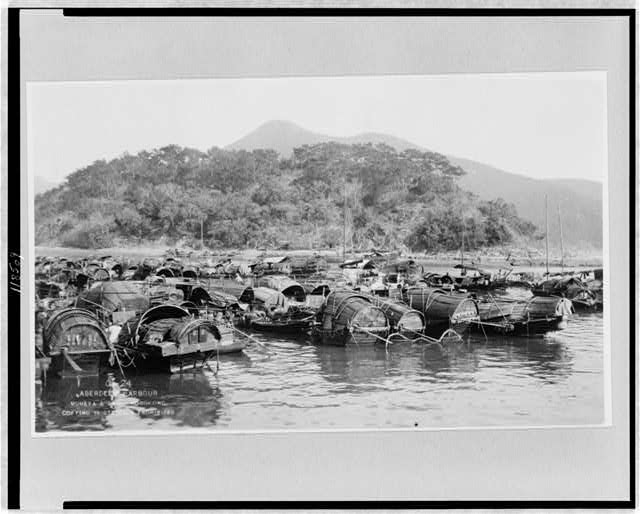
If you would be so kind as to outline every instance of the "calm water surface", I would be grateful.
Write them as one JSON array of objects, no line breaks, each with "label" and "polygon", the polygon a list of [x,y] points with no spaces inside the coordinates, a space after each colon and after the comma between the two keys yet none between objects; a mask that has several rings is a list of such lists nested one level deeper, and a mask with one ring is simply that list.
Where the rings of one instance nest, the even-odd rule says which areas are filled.
[{"label": "calm water surface", "polygon": [[158,374],[132,375],[123,380],[118,372],[109,372],[98,377],[75,379],[47,379],[46,385],[36,384],[36,430],[41,432],[64,431],[94,431],[214,429],[292,429],[503,426],[582,424],[602,423],[604,417],[603,322],[602,313],[576,314],[567,329],[538,338],[518,338],[471,336],[462,343],[451,344],[440,350],[420,344],[397,343],[386,351],[383,346],[359,346],[337,347],[314,345],[306,337],[297,340],[257,335],[276,354],[270,355],[256,345],[250,345],[242,355],[221,357],[218,375],[208,370],[179,375]]}]

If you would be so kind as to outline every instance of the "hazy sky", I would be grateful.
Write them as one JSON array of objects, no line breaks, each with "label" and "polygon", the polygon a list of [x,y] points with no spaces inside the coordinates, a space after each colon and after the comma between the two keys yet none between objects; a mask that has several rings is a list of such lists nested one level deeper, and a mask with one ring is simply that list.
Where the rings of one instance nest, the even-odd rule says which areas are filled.
[{"label": "hazy sky", "polygon": [[348,136],[371,131],[388,133],[441,153],[474,159],[509,171],[537,178],[583,178],[601,181],[606,170],[606,74],[599,72],[571,73],[356,77],[142,81],[29,83],[27,99],[28,121],[29,169],[36,175],[57,183],[73,171],[101,158],[111,159],[125,152],[134,153],[173,144],[202,149],[230,144],[265,122],[274,119],[289,120],[313,131],[336,136]]}]

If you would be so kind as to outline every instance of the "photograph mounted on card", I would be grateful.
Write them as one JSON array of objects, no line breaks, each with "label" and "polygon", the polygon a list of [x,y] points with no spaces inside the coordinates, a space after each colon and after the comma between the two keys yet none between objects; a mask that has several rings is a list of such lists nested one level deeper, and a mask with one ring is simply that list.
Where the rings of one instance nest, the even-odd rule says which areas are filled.
[{"label": "photograph mounted on card", "polygon": [[266,431],[391,430],[605,426],[611,425],[608,286],[607,123],[607,75],[602,71],[585,72],[346,76],[59,82],[27,83],[27,136],[33,281],[33,431],[36,436]]},{"label": "photograph mounted on card", "polygon": [[635,500],[635,295],[634,10],[314,10],[284,19],[276,10],[19,10],[9,16],[9,65],[20,67],[9,75],[8,200],[20,198],[10,223],[8,355],[8,468],[12,504],[31,510],[151,507],[176,508],[237,508],[239,502],[288,501],[287,507],[365,507],[368,501],[386,501],[391,508],[630,507]]}]

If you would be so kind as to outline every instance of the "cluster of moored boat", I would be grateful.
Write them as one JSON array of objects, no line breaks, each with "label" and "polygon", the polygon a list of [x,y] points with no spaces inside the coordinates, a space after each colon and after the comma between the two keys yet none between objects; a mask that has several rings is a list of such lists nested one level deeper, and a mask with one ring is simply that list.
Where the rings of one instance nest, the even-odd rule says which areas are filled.
[{"label": "cluster of moored boat", "polygon": [[529,281],[509,280],[509,273],[493,274],[460,265],[445,273],[428,273],[412,259],[364,258],[342,262],[338,270],[330,271],[325,260],[317,256],[297,260],[285,257],[266,258],[251,264],[235,263],[228,259],[184,262],[175,257],[131,263],[109,257],[75,260],[39,258],[36,263],[36,350],[41,361],[60,375],[96,374],[106,364],[123,370],[130,367],[178,372],[192,368],[218,366],[220,355],[240,352],[249,344],[255,344],[266,351],[270,350],[251,334],[255,331],[277,333],[280,337],[305,335],[322,344],[382,344],[386,346],[405,341],[441,344],[452,339],[458,340],[469,330],[502,334],[534,335],[564,328],[571,312],[576,308],[597,309],[602,307],[602,270],[594,270],[591,281],[575,274],[549,278],[532,286],[533,296],[520,300],[494,294],[495,290],[508,286],[532,287]]}]

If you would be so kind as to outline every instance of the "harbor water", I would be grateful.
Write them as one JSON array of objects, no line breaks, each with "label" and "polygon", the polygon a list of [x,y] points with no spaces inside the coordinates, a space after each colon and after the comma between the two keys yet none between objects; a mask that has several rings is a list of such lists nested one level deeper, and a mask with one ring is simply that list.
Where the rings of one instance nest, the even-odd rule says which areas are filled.
[{"label": "harbor water", "polygon": [[577,313],[564,330],[534,338],[474,335],[465,335],[464,341],[440,346],[404,342],[391,345],[352,345],[341,347],[314,344],[308,337],[294,338],[254,334],[271,352],[254,343],[241,354],[221,356],[217,374],[215,363],[208,369],[179,374],[138,374],[128,367],[126,379],[113,369],[94,377],[59,379],[50,376],[36,384],[36,431],[41,433],[149,431],[224,430],[441,428],[454,427],[531,426],[600,424],[604,422],[603,313]]}]

